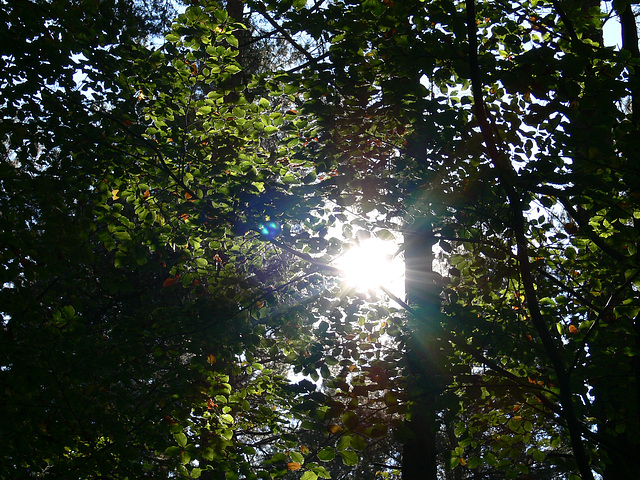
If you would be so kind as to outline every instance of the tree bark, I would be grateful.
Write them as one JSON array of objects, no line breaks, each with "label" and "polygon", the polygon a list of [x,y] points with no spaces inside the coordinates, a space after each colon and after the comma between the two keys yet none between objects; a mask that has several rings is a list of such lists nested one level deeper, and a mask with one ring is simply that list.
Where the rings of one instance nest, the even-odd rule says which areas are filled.
[{"label": "tree bark", "polygon": [[[635,17],[631,3],[627,3],[623,9],[617,11],[620,17],[622,40],[622,48],[630,52],[634,59],[640,58],[640,53],[637,26]],[[640,74],[637,69],[629,78],[629,85],[631,92],[631,103],[632,123],[637,127],[640,120]]]},{"label": "tree bark", "polygon": [[[238,54],[236,59],[242,68],[241,71],[231,76],[226,86],[237,90],[245,86],[248,82],[249,78],[245,70],[247,66],[246,50],[250,40],[251,34],[248,29],[237,29],[233,32],[238,41]],[[245,19],[244,14],[244,9],[245,5],[244,0],[227,0],[226,9],[229,16],[234,22],[243,23]],[[228,101],[236,101],[237,92],[233,92],[227,96]]]},{"label": "tree bark", "polygon": [[432,264],[434,242],[430,224],[411,225],[412,231],[405,234],[405,262],[406,292],[408,303],[414,307],[417,315],[410,319],[411,335],[407,342],[406,349],[408,384],[407,391],[412,401],[409,412],[410,420],[405,424],[411,432],[411,438],[403,445],[402,474],[403,480],[437,480],[438,454],[436,441],[438,428],[436,402],[441,390],[439,382],[437,355],[437,343],[434,336],[439,308],[439,298],[433,277]]}]

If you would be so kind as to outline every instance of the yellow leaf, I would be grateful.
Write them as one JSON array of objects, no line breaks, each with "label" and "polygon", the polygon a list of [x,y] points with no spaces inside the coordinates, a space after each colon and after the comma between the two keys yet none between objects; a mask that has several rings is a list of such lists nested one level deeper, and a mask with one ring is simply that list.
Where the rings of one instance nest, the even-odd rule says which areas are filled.
[{"label": "yellow leaf", "polygon": [[461,457],[460,456],[459,461],[460,465],[465,466],[467,463],[465,459]]},{"label": "yellow leaf", "polygon": [[297,462],[291,462],[287,463],[287,468],[290,470],[297,470],[301,468],[301,464]]},{"label": "yellow leaf", "polygon": [[340,432],[344,429],[341,426],[333,424],[335,425],[329,425],[328,430],[331,432],[329,433],[335,434]]},{"label": "yellow leaf", "polygon": [[207,358],[208,363],[211,365],[215,364],[216,360],[215,356],[212,354],[210,354]]},{"label": "yellow leaf", "polygon": [[113,189],[111,193],[112,193],[112,200],[114,200],[114,201],[120,198],[118,195],[119,191],[118,189]]}]

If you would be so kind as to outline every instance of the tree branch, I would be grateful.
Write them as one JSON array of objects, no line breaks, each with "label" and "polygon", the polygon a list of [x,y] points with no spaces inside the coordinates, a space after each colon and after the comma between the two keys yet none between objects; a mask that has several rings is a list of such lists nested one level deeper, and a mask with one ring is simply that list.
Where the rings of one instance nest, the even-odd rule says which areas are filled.
[{"label": "tree branch", "polygon": [[574,28],[571,20],[560,4],[559,0],[552,0],[552,4],[560,17],[573,43],[576,44],[580,43],[580,39],[578,37]]},{"label": "tree branch", "polygon": [[279,25],[276,21],[266,10],[265,5],[259,4],[257,10],[272,26],[279,33],[289,42],[292,47],[303,55],[309,62],[316,63],[317,61],[308,51],[308,50],[301,46],[283,27]]}]

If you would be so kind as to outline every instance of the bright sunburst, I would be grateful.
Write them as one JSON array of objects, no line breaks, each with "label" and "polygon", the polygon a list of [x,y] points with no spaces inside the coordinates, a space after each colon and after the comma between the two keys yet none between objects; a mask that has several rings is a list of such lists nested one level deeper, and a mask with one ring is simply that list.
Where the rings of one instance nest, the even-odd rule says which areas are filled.
[{"label": "bright sunburst", "polygon": [[393,242],[385,241],[375,238],[369,238],[352,247],[341,257],[336,262],[336,266],[343,271],[345,281],[359,291],[373,290],[380,287],[391,288],[393,283],[401,279],[404,273],[404,265],[401,259],[393,258],[398,246]]}]

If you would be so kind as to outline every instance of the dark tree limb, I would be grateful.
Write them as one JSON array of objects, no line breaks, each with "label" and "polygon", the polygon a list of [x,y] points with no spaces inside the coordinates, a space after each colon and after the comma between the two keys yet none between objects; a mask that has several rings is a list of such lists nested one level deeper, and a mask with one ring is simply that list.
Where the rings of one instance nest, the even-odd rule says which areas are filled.
[{"label": "dark tree limb", "polygon": [[267,11],[264,5],[259,5],[258,11],[271,25],[278,33],[284,37],[291,46],[305,57],[309,63],[317,63],[317,59],[313,57],[309,51],[303,47],[280,25],[277,22]]}]

